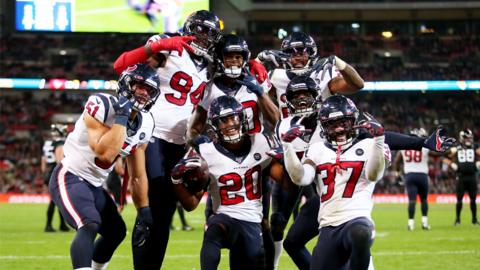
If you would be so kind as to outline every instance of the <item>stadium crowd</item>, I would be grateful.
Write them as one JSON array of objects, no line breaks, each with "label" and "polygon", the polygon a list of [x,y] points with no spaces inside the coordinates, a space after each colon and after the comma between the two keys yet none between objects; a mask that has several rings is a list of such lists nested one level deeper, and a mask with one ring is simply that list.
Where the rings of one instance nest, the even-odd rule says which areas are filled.
[{"label": "stadium crowd", "polygon": [[[45,94],[40,98],[27,91],[21,94],[4,96],[0,100],[0,157],[0,193],[10,192],[36,194],[45,192],[43,177],[40,172],[40,160],[43,142],[47,138],[52,116],[57,113],[81,113],[82,104],[87,96],[60,92]],[[360,93],[352,97],[360,109],[370,112],[378,117],[388,130],[402,132],[407,132],[413,128],[422,126],[431,132],[437,124],[447,126],[453,137],[457,135],[457,131],[466,128],[472,128],[476,139],[480,137],[480,115],[476,107],[480,102],[480,96],[475,93],[459,93],[453,92],[421,94],[417,91],[410,94],[402,93]],[[431,193],[454,193],[455,187],[455,177],[441,161],[442,157],[432,159],[430,166]],[[376,193],[400,194],[404,193],[403,180],[397,173],[390,169],[382,181],[377,184]]]},{"label": "stadium crowd", "polygon": [[[363,35],[355,33],[328,35],[313,35],[319,47],[318,55],[340,55],[355,67],[365,80],[369,81],[376,80],[466,80],[480,77],[480,66],[473,64],[480,60],[478,55],[480,40],[479,35],[459,34],[452,35],[420,34],[416,35],[396,34],[390,38],[384,38],[379,35]],[[117,79],[110,65],[123,50],[148,39],[148,34],[112,34],[108,35],[92,34],[78,34],[65,36],[51,35],[39,36],[32,34],[24,35],[0,36],[0,77],[59,78],[84,80],[101,78],[106,79]],[[280,40],[273,35],[267,35],[246,36],[254,56],[261,48],[279,48]],[[15,44],[24,44],[30,48],[26,51]]]}]

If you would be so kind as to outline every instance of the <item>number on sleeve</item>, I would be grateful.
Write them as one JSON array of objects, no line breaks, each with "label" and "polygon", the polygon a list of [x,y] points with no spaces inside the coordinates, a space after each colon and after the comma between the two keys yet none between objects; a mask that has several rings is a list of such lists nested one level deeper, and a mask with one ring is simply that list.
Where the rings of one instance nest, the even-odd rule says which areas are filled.
[{"label": "number on sleeve", "polygon": [[93,117],[95,117],[95,115],[97,112],[99,108],[99,107],[100,106],[92,101],[88,101],[85,107],[86,107],[86,109],[88,113],[89,114]]}]

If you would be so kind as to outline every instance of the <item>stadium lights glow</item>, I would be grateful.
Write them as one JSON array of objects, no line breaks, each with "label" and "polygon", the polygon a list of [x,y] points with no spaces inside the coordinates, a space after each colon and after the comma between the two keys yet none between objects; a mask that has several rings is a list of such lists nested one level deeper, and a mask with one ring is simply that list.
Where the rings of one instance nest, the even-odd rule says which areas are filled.
[{"label": "stadium lights glow", "polygon": [[282,39],[286,37],[288,34],[288,32],[282,28],[279,28],[278,31],[277,35],[278,39]]},{"label": "stadium lights glow", "polygon": [[384,31],[381,33],[383,37],[388,39],[393,37],[393,33],[390,31]]},{"label": "stadium lights glow", "polygon": [[391,53],[387,51],[384,53],[385,58],[386,57],[390,57],[391,55]]},{"label": "stadium lights glow", "polygon": [[352,23],[351,26],[353,29],[357,29],[361,27],[360,26],[359,23]]},{"label": "stadium lights glow", "polygon": [[67,53],[67,51],[62,49],[62,50],[59,51],[59,54],[62,55],[66,55]]}]

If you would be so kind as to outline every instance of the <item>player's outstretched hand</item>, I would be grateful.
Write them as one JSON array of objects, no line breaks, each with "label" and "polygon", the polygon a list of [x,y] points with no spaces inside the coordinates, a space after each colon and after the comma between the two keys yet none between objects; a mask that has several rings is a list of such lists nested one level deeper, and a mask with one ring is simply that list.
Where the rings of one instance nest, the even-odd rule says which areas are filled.
[{"label": "player's outstretched hand", "polygon": [[126,126],[131,113],[133,104],[128,98],[123,96],[124,95],[119,95],[117,100],[112,96],[110,96],[110,100],[112,104],[113,108],[115,112],[115,123],[121,125]]},{"label": "player's outstretched hand", "polygon": [[359,123],[358,125],[354,126],[354,128],[362,128],[368,131],[372,136],[376,137],[383,136],[385,132],[383,125],[378,122],[372,115],[366,112],[362,112]]},{"label": "player's outstretched hand", "polygon": [[281,140],[288,143],[291,142],[297,138],[311,133],[313,131],[309,129],[304,129],[306,128],[302,125],[292,125],[289,130],[281,135]]},{"label": "player's outstretched hand", "polygon": [[448,150],[450,148],[455,145],[457,139],[450,137],[447,136],[447,130],[441,126],[438,126],[436,130],[430,136],[425,139],[424,143],[424,147],[429,149],[430,150],[438,152],[444,152]]},{"label": "player's outstretched hand", "polygon": [[180,57],[182,55],[183,49],[184,48],[190,51],[194,51],[194,49],[187,43],[196,39],[195,38],[194,36],[175,36],[169,38],[161,39],[150,44],[150,47],[153,53],[156,53],[160,51],[177,51]]},{"label": "player's outstretched hand", "polygon": [[264,82],[268,77],[268,74],[266,69],[263,64],[260,63],[253,59],[248,61],[248,66],[249,64],[251,74],[253,75],[260,84]]},{"label": "player's outstretched hand", "polygon": [[137,212],[137,218],[135,224],[135,229],[133,232],[132,238],[132,242],[133,246],[137,247],[141,247],[145,244],[149,237],[150,232],[150,228],[153,224],[153,220],[150,208],[147,206],[148,207],[143,207],[138,209]]},{"label": "player's outstretched hand", "polygon": [[247,86],[248,89],[252,92],[258,96],[262,96],[264,92],[264,90],[263,88],[256,79],[252,76],[243,76],[245,77],[241,80],[237,80],[237,83]]},{"label": "player's outstretched hand", "polygon": [[285,67],[284,66],[287,61],[288,57],[288,55],[278,50],[265,50],[261,52],[260,52],[257,57],[260,61],[265,62],[269,62],[273,63],[277,68]]},{"label": "player's outstretched hand", "polygon": [[187,171],[192,170],[196,168],[201,167],[201,164],[200,157],[196,156],[197,157],[192,157],[181,159],[174,167],[171,172],[171,180],[173,184],[180,184],[183,182],[182,179],[183,176]]},{"label": "player's outstretched hand", "polygon": [[283,155],[284,157],[283,147],[281,146],[277,147],[275,147],[270,149],[270,150],[266,152],[267,155],[280,162],[283,162]]}]

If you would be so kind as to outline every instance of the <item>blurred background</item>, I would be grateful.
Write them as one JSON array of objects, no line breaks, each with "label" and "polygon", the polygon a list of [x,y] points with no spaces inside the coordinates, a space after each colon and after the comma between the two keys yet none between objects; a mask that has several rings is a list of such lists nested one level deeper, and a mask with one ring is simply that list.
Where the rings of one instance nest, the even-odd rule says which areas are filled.
[{"label": "blurred background", "polygon": [[[369,0],[363,1],[333,0],[164,0],[146,1],[136,0],[80,1],[68,0],[1,0],[0,5],[0,193],[45,194],[46,190],[40,168],[43,141],[48,138],[51,123],[73,123],[81,112],[85,98],[95,91],[110,91],[115,88],[117,77],[112,67],[114,61],[123,51],[141,46],[153,34],[166,31],[174,32],[181,27],[186,16],[195,10],[206,9],[213,11],[223,20],[225,33],[235,33],[247,39],[253,56],[265,49],[279,49],[282,38],[295,31],[304,31],[315,38],[321,56],[337,55],[355,67],[366,82],[364,90],[353,96],[359,107],[372,113],[391,131],[408,132],[413,128],[423,127],[430,132],[439,124],[446,126],[451,136],[457,137],[459,129],[468,128],[473,130],[476,142],[480,135],[480,1],[451,1]],[[430,193],[454,193],[455,177],[441,162],[442,157],[435,157],[430,164]],[[377,186],[376,192],[384,194],[404,194],[403,180],[391,170]]]}]

